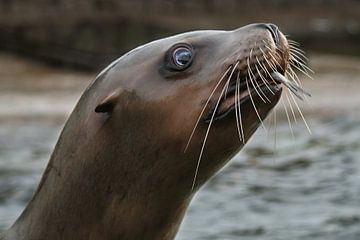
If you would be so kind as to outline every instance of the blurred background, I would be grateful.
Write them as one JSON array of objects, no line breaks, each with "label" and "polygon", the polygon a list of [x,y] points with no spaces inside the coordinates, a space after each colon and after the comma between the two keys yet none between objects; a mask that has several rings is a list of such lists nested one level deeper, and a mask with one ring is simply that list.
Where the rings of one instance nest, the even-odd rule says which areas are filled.
[{"label": "blurred background", "polygon": [[119,56],[137,46],[153,40],[181,32],[202,29],[233,29],[253,22],[273,22],[292,39],[299,42],[309,58],[309,66],[314,70],[313,81],[299,73],[305,88],[314,96],[299,104],[311,130],[310,134],[293,102],[294,114],[290,114],[291,125],[287,120],[284,106],[292,112],[286,99],[277,108],[266,123],[266,130],[260,129],[242,152],[238,155],[196,195],[181,227],[177,239],[250,239],[313,239],[317,240],[360,239],[360,95],[360,0],[255,0],[251,1],[235,0],[76,0],[0,0],[0,232],[10,226],[26,205],[37,185],[65,121],[83,91],[101,69]]}]

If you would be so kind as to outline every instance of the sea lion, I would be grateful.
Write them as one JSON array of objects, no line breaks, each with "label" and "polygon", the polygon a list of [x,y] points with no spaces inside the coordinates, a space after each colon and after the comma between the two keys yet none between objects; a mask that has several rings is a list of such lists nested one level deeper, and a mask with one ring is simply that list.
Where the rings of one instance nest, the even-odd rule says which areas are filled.
[{"label": "sea lion", "polygon": [[124,55],[104,69],[86,90],[73,111],[62,132],[38,188],[29,204],[12,227],[2,235],[1,240],[96,239],[174,239],[188,205],[197,190],[241,149],[279,100],[282,90],[281,78],[287,70],[291,56],[287,40],[274,24],[253,24],[231,31],[193,31],[158,40],[137,48]]}]

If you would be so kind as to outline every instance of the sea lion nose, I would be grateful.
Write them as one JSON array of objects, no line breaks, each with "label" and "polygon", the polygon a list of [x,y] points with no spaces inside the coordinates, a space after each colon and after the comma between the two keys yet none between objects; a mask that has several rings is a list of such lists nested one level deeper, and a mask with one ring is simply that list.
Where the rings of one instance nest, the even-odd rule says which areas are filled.
[{"label": "sea lion nose", "polygon": [[279,34],[279,30],[278,26],[274,25],[276,24],[269,23],[267,24],[265,24],[266,29],[269,30],[272,36],[275,43],[276,44],[278,45],[280,42]]},{"label": "sea lion nose", "polygon": [[256,27],[264,28],[270,32],[274,41],[276,45],[280,45],[279,28],[275,24],[269,23],[261,23],[256,25],[258,26]]}]

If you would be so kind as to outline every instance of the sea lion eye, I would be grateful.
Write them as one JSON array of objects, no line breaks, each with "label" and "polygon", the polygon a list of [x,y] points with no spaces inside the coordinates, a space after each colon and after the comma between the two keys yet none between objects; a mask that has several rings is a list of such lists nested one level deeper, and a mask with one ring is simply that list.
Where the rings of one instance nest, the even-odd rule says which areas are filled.
[{"label": "sea lion eye", "polygon": [[173,53],[172,59],[175,65],[179,68],[183,69],[185,68],[191,63],[192,59],[192,51],[189,49],[185,47],[179,47],[174,50]]},{"label": "sea lion eye", "polygon": [[187,44],[181,43],[182,44],[177,44],[170,48],[167,53],[166,56],[165,61],[167,69],[174,72],[184,71],[186,69],[192,64],[194,56],[194,52],[192,47],[191,46]]}]

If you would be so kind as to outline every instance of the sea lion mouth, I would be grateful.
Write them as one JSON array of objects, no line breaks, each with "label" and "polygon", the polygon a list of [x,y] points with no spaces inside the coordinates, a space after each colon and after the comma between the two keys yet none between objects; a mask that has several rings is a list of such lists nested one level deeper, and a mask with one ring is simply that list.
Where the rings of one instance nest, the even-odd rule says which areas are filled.
[{"label": "sea lion mouth", "polygon": [[[235,41],[233,37],[231,43],[233,47],[225,53],[221,52],[219,64],[223,71],[216,68],[209,74],[210,80],[206,82],[205,92],[210,94],[205,101],[202,97],[199,103],[201,110],[185,147],[186,152],[198,126],[201,119],[207,126],[201,125],[205,131],[193,179],[192,189],[195,189],[200,164],[212,125],[217,125],[216,129],[218,134],[222,134],[220,139],[225,140],[220,142],[215,139],[216,143],[223,144],[226,149],[238,148],[246,144],[249,138],[260,125],[264,126],[263,121],[280,100],[281,94],[284,90],[295,120],[295,115],[288,96],[289,94],[307,126],[307,125],[294,97],[301,99],[306,95],[311,96],[306,91],[302,89],[300,81],[294,69],[299,71],[311,78],[308,73],[313,71],[307,65],[307,59],[297,43],[286,38],[274,24],[258,24],[247,27],[245,41],[243,37],[242,28],[232,31],[231,34],[241,35],[239,40],[241,44]],[[228,138],[232,140],[238,137],[241,145],[228,146]],[[231,114],[233,122],[221,120],[228,119]],[[289,120],[288,112],[285,107],[286,114]],[[232,134],[236,129],[238,134]],[[214,124],[218,122],[222,124]],[[231,135],[227,134],[231,131]]]},{"label": "sea lion mouth", "polygon": [[212,121],[218,121],[223,119],[238,109],[237,114],[241,115],[240,107],[250,101],[252,102],[253,106],[256,110],[255,102],[262,101],[269,104],[271,109],[273,105],[272,102],[277,100],[282,91],[282,86],[286,87],[294,96],[303,101],[305,96],[311,97],[311,94],[306,91],[298,84],[289,80],[286,76],[286,72],[281,67],[273,68],[273,72],[270,72],[263,67],[264,72],[257,69],[257,73],[253,73],[250,69],[247,75],[241,75],[241,71],[236,68],[236,63],[235,66],[231,66],[232,70],[224,87],[218,99],[217,103],[204,118],[205,123],[209,123]]},{"label": "sea lion mouth", "polygon": [[[272,103],[271,95],[279,95],[281,92],[281,82],[272,76],[272,73],[261,73],[260,71],[251,77],[247,74],[242,75],[238,69],[230,75],[229,81],[227,86],[225,86],[225,90],[222,92],[217,105],[213,107],[203,120],[207,123],[211,121],[218,121],[223,119],[235,111],[238,107],[243,105],[250,101],[254,101],[254,98],[259,98],[265,103]],[[284,73],[279,69],[276,73],[283,75]]]},{"label": "sea lion mouth", "polygon": [[[248,103],[250,101],[260,121],[262,121],[258,110],[270,111],[276,104],[280,97],[283,86],[295,96],[301,100],[306,96],[312,96],[303,89],[298,81],[295,73],[292,68],[293,67],[306,74],[307,70],[306,63],[299,58],[302,53],[294,44],[292,41],[287,39],[278,29],[274,24],[264,24],[269,36],[259,40],[249,50],[249,55],[238,60],[227,69],[214,89],[216,89],[222,80],[227,79],[223,85],[221,93],[218,93],[216,102],[203,120],[207,123],[222,120],[231,113],[235,112],[237,120],[241,121],[241,106]],[[301,64],[301,68],[297,67]]]}]

